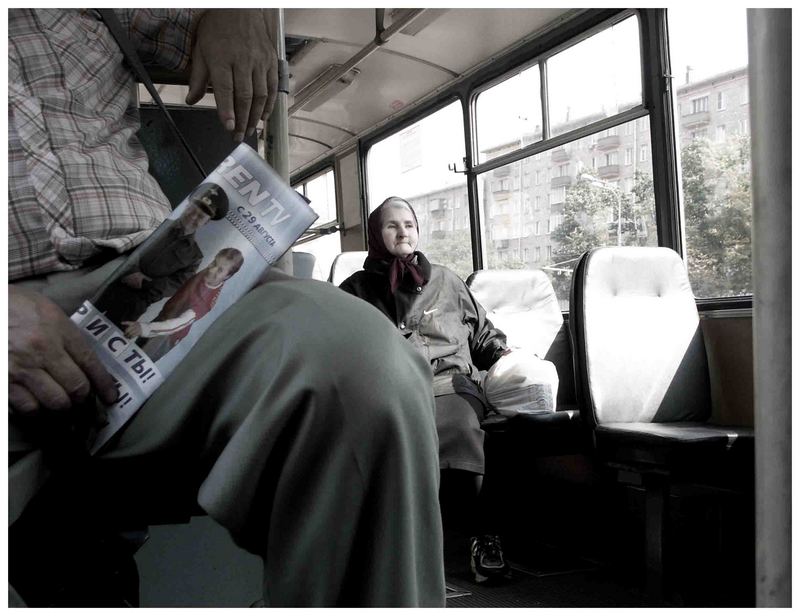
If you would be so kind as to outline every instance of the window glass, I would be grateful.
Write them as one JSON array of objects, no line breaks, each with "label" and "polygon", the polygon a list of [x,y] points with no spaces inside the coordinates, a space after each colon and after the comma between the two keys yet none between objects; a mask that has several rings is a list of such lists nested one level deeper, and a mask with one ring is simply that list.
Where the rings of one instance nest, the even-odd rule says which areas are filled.
[{"label": "window glass", "polygon": [[[335,178],[333,168],[324,173],[299,185],[294,186],[295,190],[305,195],[310,201],[310,206],[320,217],[313,223],[314,227],[338,220],[335,193]],[[327,280],[333,260],[341,251],[340,232],[324,235],[296,247],[294,251],[312,253],[315,257],[313,278],[321,280]]]},{"label": "window glass", "polygon": [[632,16],[623,21],[566,49],[547,60],[548,93],[551,135],[559,135],[642,104],[641,64],[640,59],[638,17]]},{"label": "window glass", "polygon": [[[633,158],[630,165],[620,165],[618,151],[635,150],[650,142],[649,122],[632,121],[612,132],[606,131],[549,150],[540,157],[529,157],[478,176],[480,209],[488,269],[508,268],[512,269],[541,268],[550,275],[563,310],[567,310],[572,270],[578,258],[587,249],[605,245],[657,245],[651,163]],[[524,178],[538,173],[549,179],[540,185],[525,183]],[[508,185],[496,180],[499,175],[508,180]],[[592,169],[592,157],[601,161]],[[524,206],[531,203],[540,207]]]},{"label": "window glass", "polygon": [[509,151],[508,144],[515,143],[514,149],[523,147],[542,138],[542,117],[540,83],[540,70],[538,64],[527,69],[482,92],[477,98],[476,105],[478,162],[485,162]]},{"label": "window glass", "polygon": [[750,137],[747,120],[749,112],[746,13],[744,7],[718,12],[700,4],[685,8],[668,9],[668,19],[673,86],[679,111],[676,120],[682,176],[682,204],[685,222],[685,236],[689,276],[695,295],[700,298],[741,296],[752,293],[750,232],[751,222],[750,169]]},{"label": "window glass", "polygon": [[[420,225],[419,249],[434,263],[445,265],[465,279],[473,270],[468,201],[465,175],[448,170],[448,165],[455,164],[459,170],[463,170],[464,146],[464,131],[461,103],[455,102],[373,145],[368,152],[367,163],[369,209],[373,210],[389,196],[399,196],[409,201],[414,209]],[[505,179],[498,174],[496,181],[500,186]],[[507,188],[510,180],[505,178]]]}]

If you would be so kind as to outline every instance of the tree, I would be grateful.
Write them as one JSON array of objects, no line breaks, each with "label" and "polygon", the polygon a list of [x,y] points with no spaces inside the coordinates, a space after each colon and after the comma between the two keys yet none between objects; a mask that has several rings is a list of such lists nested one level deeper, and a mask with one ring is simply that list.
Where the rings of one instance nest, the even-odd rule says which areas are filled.
[{"label": "tree", "polygon": [[695,294],[699,297],[718,297],[742,295],[752,293],[750,232],[752,215],[750,193],[750,145],[748,136],[740,136],[715,146],[703,139],[694,140],[682,149],[682,166],[685,220],[689,277]]},{"label": "tree", "polygon": [[567,190],[563,211],[563,222],[550,234],[554,247],[552,276],[557,295],[561,298],[569,297],[572,269],[584,252],[595,247],[611,245],[653,245],[657,244],[654,210],[654,198],[652,180],[648,175],[637,172],[634,177],[634,184],[631,194],[622,193],[613,188],[594,184],[590,180],[581,180]]}]

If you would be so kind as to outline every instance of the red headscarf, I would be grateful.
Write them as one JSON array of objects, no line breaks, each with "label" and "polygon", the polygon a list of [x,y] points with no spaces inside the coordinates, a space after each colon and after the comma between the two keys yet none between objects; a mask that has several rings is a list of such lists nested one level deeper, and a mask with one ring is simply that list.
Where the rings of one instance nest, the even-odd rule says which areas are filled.
[{"label": "red headscarf", "polygon": [[409,274],[412,278],[416,286],[424,286],[427,282],[416,262],[417,251],[404,257],[397,256],[390,253],[385,244],[382,235],[382,219],[383,211],[388,207],[404,207],[411,211],[418,232],[419,226],[415,212],[408,202],[398,197],[389,197],[368,216],[368,258],[386,262],[389,264],[389,277],[391,294],[394,294],[405,276]]}]

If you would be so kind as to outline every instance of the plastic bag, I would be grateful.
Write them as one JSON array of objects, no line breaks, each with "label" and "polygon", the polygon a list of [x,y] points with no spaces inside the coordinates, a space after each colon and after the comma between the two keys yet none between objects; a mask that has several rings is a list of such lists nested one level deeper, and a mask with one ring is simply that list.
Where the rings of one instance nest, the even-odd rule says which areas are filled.
[{"label": "plastic bag", "polygon": [[547,413],[555,411],[559,379],[555,366],[552,362],[540,358],[529,352],[515,350],[501,357],[486,374],[483,384],[483,391],[490,408],[503,415],[508,416],[527,413]]}]

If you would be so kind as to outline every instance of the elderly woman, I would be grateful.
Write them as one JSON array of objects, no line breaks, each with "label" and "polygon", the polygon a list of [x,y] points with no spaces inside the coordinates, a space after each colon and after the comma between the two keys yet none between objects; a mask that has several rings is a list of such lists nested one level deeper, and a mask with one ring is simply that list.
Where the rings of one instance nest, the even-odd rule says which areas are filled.
[{"label": "elderly woman", "polygon": [[374,305],[394,323],[399,331],[431,364],[436,406],[436,421],[440,444],[440,467],[443,471],[442,481],[468,485],[473,497],[466,521],[470,535],[470,564],[476,580],[480,582],[506,574],[507,570],[499,540],[492,525],[491,503],[482,487],[485,464],[481,423],[487,411],[480,387],[479,371],[489,369],[498,358],[508,352],[505,335],[494,327],[463,281],[446,267],[432,264],[416,249],[418,242],[418,221],[409,202],[397,197],[389,197],[368,218],[368,253],[363,270],[352,275],[341,284],[340,288]]}]

